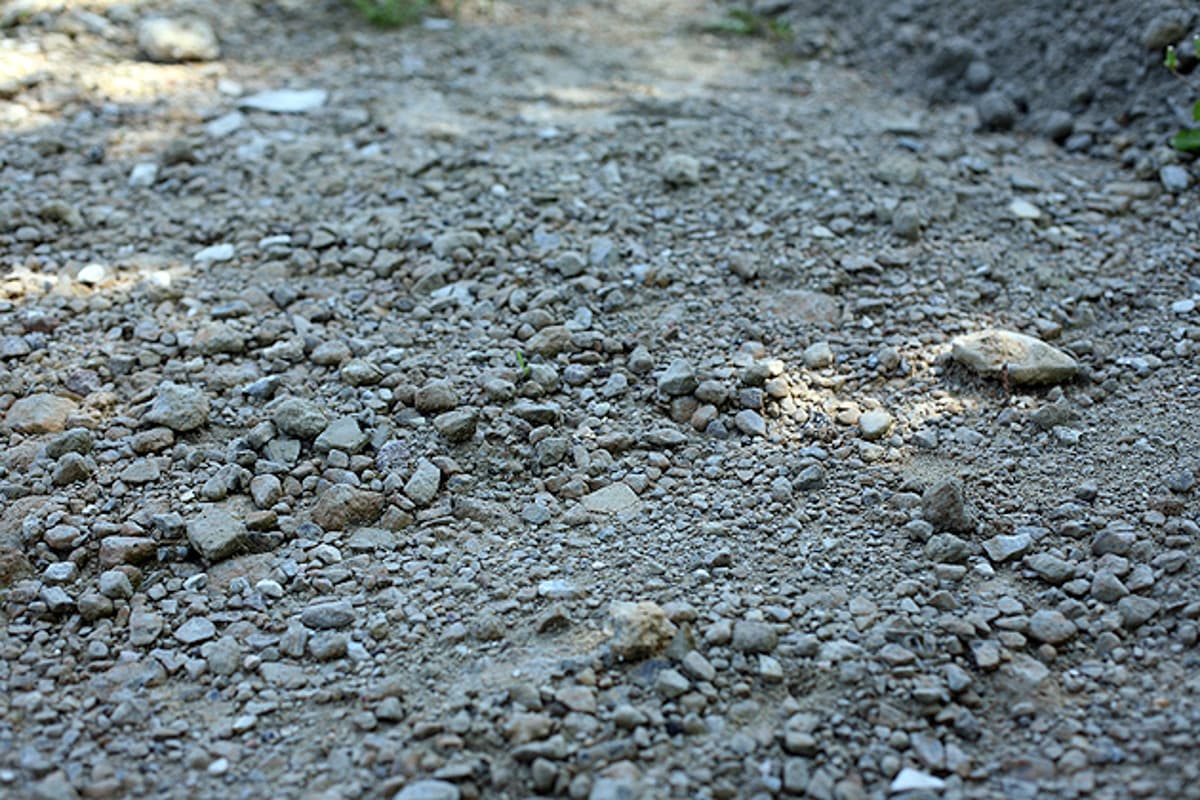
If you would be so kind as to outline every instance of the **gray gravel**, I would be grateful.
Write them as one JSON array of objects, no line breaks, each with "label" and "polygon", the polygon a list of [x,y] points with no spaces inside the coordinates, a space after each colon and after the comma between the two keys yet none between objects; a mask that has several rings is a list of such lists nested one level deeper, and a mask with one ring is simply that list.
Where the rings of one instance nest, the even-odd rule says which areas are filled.
[{"label": "gray gravel", "polygon": [[[494,2],[492,16],[383,33],[349,19],[341,3],[48,4],[3,20],[0,63],[34,65],[13,80],[0,73],[0,610],[0,795],[18,797],[611,798],[1198,797],[1200,586],[1196,569],[1200,262],[1190,163],[1148,174],[1016,133],[979,133],[974,109],[927,109],[823,60],[779,60],[776,45],[706,33],[696,3]],[[214,55],[149,54],[146,18],[201,19],[218,39]],[[962,75],[984,91],[997,77],[968,62]]]}]

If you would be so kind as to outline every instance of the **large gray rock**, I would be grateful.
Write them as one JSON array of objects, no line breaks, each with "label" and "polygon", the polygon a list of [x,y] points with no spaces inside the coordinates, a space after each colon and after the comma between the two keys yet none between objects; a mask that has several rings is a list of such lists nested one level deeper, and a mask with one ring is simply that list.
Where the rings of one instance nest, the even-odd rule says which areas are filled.
[{"label": "large gray rock", "polygon": [[199,428],[207,423],[210,411],[210,403],[204,392],[194,387],[181,385],[168,381],[160,384],[158,392],[150,407],[143,416],[143,421],[151,425],[160,425],[177,432],[188,432]]},{"label": "large gray rock", "polygon": [[1014,385],[1047,384],[1065,382],[1075,378],[1079,370],[1077,362],[1067,354],[1031,336],[999,329],[988,329],[955,338],[952,342],[952,356],[958,362],[983,375],[998,375],[1007,371],[1007,380]]},{"label": "large gray rock", "polygon": [[248,548],[249,541],[247,529],[244,523],[222,508],[210,507],[187,523],[187,536],[193,548],[207,561],[214,562],[231,556]]},{"label": "large gray rock", "polygon": [[36,393],[16,401],[9,409],[5,416],[5,424],[12,430],[23,433],[32,434],[59,432],[64,429],[68,415],[77,408],[77,404],[68,398],[46,393]]},{"label": "large gray rock", "polygon": [[220,53],[219,41],[211,26],[202,19],[191,17],[168,18],[164,17],[150,17],[141,21],[137,30],[138,47],[149,60],[160,62],[209,61],[219,58]]},{"label": "large gray rock", "polygon": [[962,480],[951,478],[939,482],[924,492],[922,499],[922,510],[924,518],[937,529],[958,532],[969,532],[975,529],[975,521],[967,508]]}]

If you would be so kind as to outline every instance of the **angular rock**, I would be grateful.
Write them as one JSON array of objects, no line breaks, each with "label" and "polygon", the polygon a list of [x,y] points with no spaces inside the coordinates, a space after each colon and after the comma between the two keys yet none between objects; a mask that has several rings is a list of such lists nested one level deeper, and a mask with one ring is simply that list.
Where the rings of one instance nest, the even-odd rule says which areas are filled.
[{"label": "angular rock", "polygon": [[343,417],[333,421],[319,434],[314,442],[314,450],[323,453],[332,450],[339,450],[351,455],[357,454],[364,448],[369,440],[369,436],[360,429],[357,419],[350,417]]},{"label": "angular rock", "polygon": [[450,411],[456,408],[459,401],[456,393],[450,383],[444,380],[432,380],[417,389],[414,398],[414,408],[423,413],[438,413]]},{"label": "angular rock", "polygon": [[995,376],[1007,372],[1007,380],[1015,385],[1049,384],[1066,382],[1075,378],[1079,371],[1078,363],[1069,355],[1031,336],[1001,329],[989,329],[957,337],[952,342],[952,357],[958,362],[983,375]]},{"label": "angular rock", "polygon": [[1036,640],[1052,644],[1060,644],[1069,640],[1075,636],[1077,632],[1076,626],[1060,612],[1047,609],[1040,609],[1029,618],[1029,635]]},{"label": "angular rock", "polygon": [[461,442],[468,441],[475,435],[478,417],[476,409],[460,409],[446,412],[435,417],[433,422],[436,430],[450,442]]},{"label": "angular rock", "polygon": [[738,620],[733,627],[732,647],[736,650],[747,653],[769,653],[775,650],[778,642],[778,635],[773,626],[767,623],[743,620]]},{"label": "angular rock", "polygon": [[304,440],[313,439],[322,433],[329,423],[326,416],[317,404],[308,400],[293,397],[282,400],[273,410],[272,419],[277,429],[285,435]]},{"label": "angular rock", "polygon": [[432,502],[440,488],[441,476],[439,468],[427,459],[420,459],[415,470],[404,486],[404,493],[415,503],[420,506],[425,506]]},{"label": "angular rock", "polygon": [[974,531],[975,521],[967,509],[963,483],[957,478],[950,478],[938,482],[925,491],[922,498],[922,508],[924,519],[938,529],[962,533]]},{"label": "angular rock", "polygon": [[609,622],[614,633],[609,643],[615,656],[627,660],[636,660],[655,656],[669,645],[676,633],[676,627],[668,618],[664,610],[656,603],[648,601],[632,602],[614,600],[609,611]]},{"label": "angular rock", "polygon": [[311,512],[312,521],[327,531],[336,530],[346,530],[353,526],[368,525],[379,519],[384,509],[385,499],[382,493],[357,488],[344,484],[334,484],[323,491],[319,497]]},{"label": "angular rock", "polygon": [[187,537],[192,546],[206,561],[213,562],[221,560],[249,549],[249,536],[245,523],[235,517],[227,511],[218,507],[209,507],[187,523]]},{"label": "angular rock", "polygon": [[983,542],[982,546],[989,559],[996,563],[1004,563],[1010,560],[1018,558],[1026,554],[1031,548],[1033,544],[1032,537],[1028,534],[1016,534],[1012,535],[997,535]]},{"label": "angular rock", "polygon": [[676,396],[690,394],[697,389],[698,385],[694,369],[686,359],[676,359],[670,365],[666,371],[658,378],[657,387],[660,393],[667,396]]},{"label": "angular rock", "polygon": [[210,402],[204,392],[194,387],[181,385],[168,381],[160,384],[157,395],[149,408],[143,416],[143,422],[150,425],[160,425],[177,432],[188,432],[199,428],[207,423],[210,411]]},{"label": "angular rock", "polygon": [[622,482],[615,482],[584,496],[581,500],[584,509],[592,513],[611,514],[619,513],[636,508],[639,504],[639,498],[629,486]]},{"label": "angular rock", "polygon": [[319,108],[325,104],[328,94],[325,90],[319,89],[282,89],[265,91],[242,98],[238,104],[240,108],[278,114],[305,113]]},{"label": "angular rock", "polygon": [[456,784],[440,780],[422,780],[410,784],[399,791],[391,800],[460,800],[461,792]]}]

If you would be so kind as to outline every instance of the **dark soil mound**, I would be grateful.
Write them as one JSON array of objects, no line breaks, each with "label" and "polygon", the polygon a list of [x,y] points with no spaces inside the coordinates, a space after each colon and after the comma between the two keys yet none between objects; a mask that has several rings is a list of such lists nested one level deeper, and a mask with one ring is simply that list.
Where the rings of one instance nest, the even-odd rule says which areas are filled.
[{"label": "dark soil mound", "polygon": [[[1198,31],[1195,4],[1138,0],[1001,0],[985,3],[966,0],[845,0],[834,4],[823,0],[761,3],[763,11],[776,11],[797,32],[797,46],[808,51],[824,40],[831,43],[839,57],[861,69],[877,73],[908,91],[915,91],[935,102],[969,102],[978,109],[982,128],[1015,128],[1041,132],[1076,149],[1109,149],[1116,133],[1130,132],[1123,142],[1149,148],[1163,144],[1185,116],[1194,87],[1170,74],[1162,65],[1166,45],[1188,43]],[[1193,54],[1190,45],[1179,49],[1183,58]],[[1195,65],[1192,57],[1183,66],[1190,71]]]}]

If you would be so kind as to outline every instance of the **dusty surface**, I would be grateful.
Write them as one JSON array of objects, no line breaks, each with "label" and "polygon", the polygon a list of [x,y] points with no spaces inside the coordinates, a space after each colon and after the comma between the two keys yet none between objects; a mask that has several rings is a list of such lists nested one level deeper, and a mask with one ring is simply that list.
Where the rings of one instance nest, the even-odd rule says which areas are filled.
[{"label": "dusty surface", "polygon": [[[932,111],[829,63],[780,61],[778,47],[704,35],[693,2],[504,3],[451,29],[377,33],[325,4],[115,5],[38,3],[3,32],[0,169],[0,408],[7,445],[1,463],[0,787],[13,797],[625,798],[1200,797],[1197,534],[1200,255],[1187,166],[1141,182],[1118,163],[1065,152],[1042,137],[975,133],[976,113],[954,105]],[[951,339],[993,326],[1031,334],[1075,357],[1083,373],[1071,383],[1030,389],[952,363]],[[139,58],[135,30],[150,12],[189,10],[215,24],[222,57],[202,64],[152,64]],[[325,91],[324,102],[301,114],[237,110],[248,96],[283,88]]]}]

